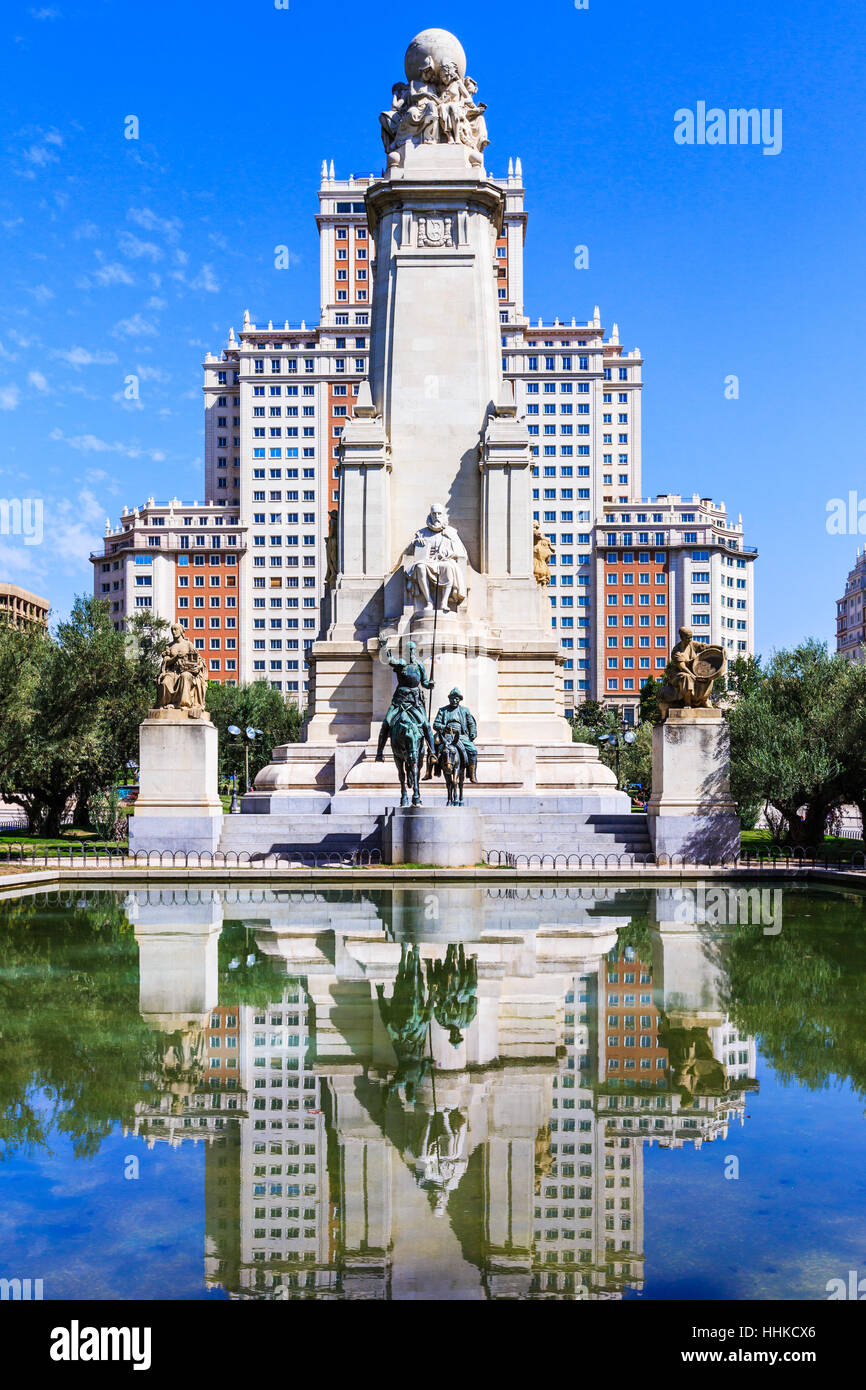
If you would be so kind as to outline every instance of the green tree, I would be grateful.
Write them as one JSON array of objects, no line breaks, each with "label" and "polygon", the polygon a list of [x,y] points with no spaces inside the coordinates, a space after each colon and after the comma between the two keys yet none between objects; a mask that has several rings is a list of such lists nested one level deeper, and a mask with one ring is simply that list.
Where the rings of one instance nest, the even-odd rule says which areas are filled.
[{"label": "green tree", "polygon": [[0,728],[0,793],[26,810],[32,831],[58,835],[65,812],[76,803],[85,808],[93,795],[116,784],[123,775],[126,763],[138,753],[138,727],[153,702],[152,654],[145,660],[112,623],[107,604],[91,597],[78,597],[68,620],[59,624],[55,636],[43,632],[19,633],[10,628],[0,628],[0,700],[5,713]]},{"label": "green tree", "polygon": [[244,770],[244,738],[234,740],[228,733],[228,725],[235,725],[243,731],[249,726],[261,730],[264,736],[248,743],[250,776],[253,780],[257,772],[270,761],[272,749],[277,745],[298,741],[300,736],[301,714],[297,704],[286,700],[280,692],[271,688],[264,680],[236,686],[212,684],[208,687],[207,708],[219,733],[219,774],[222,782],[236,774],[242,779]]},{"label": "green tree", "polygon": [[574,719],[577,724],[593,728],[605,725],[609,722],[609,713],[600,702],[593,700],[587,700],[575,709]]},{"label": "green tree", "polygon": [[642,684],[640,692],[639,719],[641,723],[655,724],[660,722],[660,713],[658,699],[663,683],[650,677]]},{"label": "green tree", "polygon": [[827,812],[855,793],[857,780],[863,769],[862,732],[866,722],[864,674],[840,657],[828,656],[825,645],[809,640],[789,651],[776,652],[764,670],[752,665],[745,673],[743,691],[727,714],[731,736],[731,786],[736,801],[746,806],[765,800],[782,815],[791,843],[814,846],[823,842]]}]

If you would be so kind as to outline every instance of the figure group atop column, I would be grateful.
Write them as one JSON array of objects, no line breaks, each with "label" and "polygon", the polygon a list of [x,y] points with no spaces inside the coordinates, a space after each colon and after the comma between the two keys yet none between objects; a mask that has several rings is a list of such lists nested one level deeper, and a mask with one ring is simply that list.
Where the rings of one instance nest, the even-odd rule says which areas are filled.
[{"label": "figure group atop column", "polygon": [[380,114],[381,133],[389,165],[398,165],[406,145],[433,144],[456,144],[466,146],[470,165],[482,166],[483,152],[489,142],[484,114],[486,106],[475,101],[477,85],[466,73],[466,58],[463,48],[455,36],[443,30],[422,31],[410,44],[405,57],[406,83],[395,83],[392,92],[392,107]]}]

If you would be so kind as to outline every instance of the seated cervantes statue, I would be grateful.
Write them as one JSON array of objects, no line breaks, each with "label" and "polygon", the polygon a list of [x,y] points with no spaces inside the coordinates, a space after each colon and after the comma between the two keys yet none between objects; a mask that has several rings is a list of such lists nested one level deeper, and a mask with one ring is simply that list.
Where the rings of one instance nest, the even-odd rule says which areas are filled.
[{"label": "seated cervantes statue", "polygon": [[679,640],[672,650],[669,662],[665,672],[665,682],[658,696],[659,710],[664,721],[670,708],[708,708],[714,681],[725,674],[727,667],[727,658],[723,648],[715,645],[698,645],[694,643],[691,628],[679,628]]},{"label": "seated cervantes statue", "polygon": [[178,624],[171,627],[172,640],[164,652],[157,680],[157,708],[173,708],[184,711],[192,718],[199,718],[204,714],[207,689],[207,668],[204,660]]},{"label": "seated cervantes statue", "polygon": [[405,568],[407,594],[413,602],[417,615],[431,615],[436,609],[441,613],[455,610],[466,600],[467,588],[464,567],[468,556],[457,532],[449,523],[446,509],[443,504],[435,503],[430,508],[426,525],[416,533],[411,549],[411,562]]}]

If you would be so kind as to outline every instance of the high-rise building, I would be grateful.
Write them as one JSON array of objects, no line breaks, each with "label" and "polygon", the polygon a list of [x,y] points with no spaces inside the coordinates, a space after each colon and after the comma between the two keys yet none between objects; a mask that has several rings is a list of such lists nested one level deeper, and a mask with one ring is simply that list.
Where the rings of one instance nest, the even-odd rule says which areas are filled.
[{"label": "high-rise building", "polygon": [[12,583],[0,582],[0,621],[21,629],[47,625],[48,616],[50,609],[49,601]]},{"label": "high-rise building", "polygon": [[[523,249],[527,218],[521,161],[517,158],[495,182],[505,195],[505,209],[492,267],[499,306],[501,365],[532,438],[533,516],[555,547],[549,590],[550,621],[561,646],[566,714],[591,697],[636,713],[642,679],[662,672],[678,624],[694,625],[696,636],[724,645],[730,657],[754,650],[752,563],[756,553],[742,545],[742,523],[732,524],[708,498],[686,504],[673,495],[642,504],[641,449],[642,357],[622,347],[616,323],[605,337],[598,306],[587,321],[530,322],[523,303]],[[237,534],[237,591],[233,632],[207,634],[232,648],[208,650],[213,679],[265,680],[303,706],[309,689],[307,655],[320,630],[329,576],[328,541],[339,496],[336,474],[341,436],[369,366],[375,240],[368,225],[365,194],[373,176],[336,179],[333,163],[323,162],[319,191],[320,321],[314,327],[260,325],[245,311],[240,329],[231,328],[225,348],[204,358],[205,438],[205,508],[170,507],[216,528],[221,512]],[[96,593],[110,599],[118,623],[147,602],[146,554],[154,548],[172,555],[168,532],[161,547],[145,536],[152,503],[106,535],[104,551],[94,556]],[[623,586],[630,581],[630,550],[635,550],[635,589],[647,554],[652,612],[632,621],[637,629],[650,617],[650,634],[613,633],[608,603],[615,559]],[[151,592],[156,611],[190,629],[190,613],[167,597],[172,584],[157,585],[157,560]],[[609,526],[622,522],[618,540],[635,527],[634,539],[614,550]],[[115,559],[132,541],[133,562]],[[641,526],[652,539],[638,539]]]},{"label": "high-rise building", "polygon": [[[717,504],[708,498],[663,494],[651,500],[606,504],[594,531],[593,624],[594,650],[584,669],[595,673],[589,687],[592,697],[620,711],[627,722],[637,723],[641,687],[648,678],[661,678],[680,627],[690,628],[696,642],[723,646],[729,661],[754,652],[754,564],[758,550],[745,544],[742,519],[730,520],[723,501]],[[568,594],[551,586],[550,599],[555,621],[570,628]],[[572,556],[559,555],[559,582],[568,576],[561,563]]]},{"label": "high-rise building", "polygon": [[246,529],[236,511],[225,512],[215,504],[183,503],[177,499],[157,505],[151,497],[143,507],[125,508],[116,529],[107,521],[102,550],[91,553],[95,595],[108,602],[115,627],[120,631],[134,613],[148,610],[171,624],[181,625],[207,662],[210,681],[237,685],[239,676],[238,655],[240,618],[239,597]]},{"label": "high-rise building", "polygon": [[853,661],[866,662],[866,547],[857,556],[855,565],[849,573],[843,597],[837,601],[836,639],[836,652]]}]

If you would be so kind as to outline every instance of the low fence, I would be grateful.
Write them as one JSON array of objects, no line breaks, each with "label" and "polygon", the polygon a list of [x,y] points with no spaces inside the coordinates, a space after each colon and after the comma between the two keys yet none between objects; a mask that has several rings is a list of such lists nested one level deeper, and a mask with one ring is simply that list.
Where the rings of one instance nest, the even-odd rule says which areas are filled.
[{"label": "low fence", "polygon": [[[38,845],[9,842],[0,844],[0,867],[25,866],[47,868],[156,868],[224,870],[233,869],[374,869],[383,866],[382,853],[376,848],[321,853],[222,851],[141,851],[130,853],[123,844],[111,849],[88,849],[87,844],[40,849]],[[573,854],[516,853],[492,848],[483,852],[484,867],[543,872],[551,870],[609,870],[729,868],[750,871],[779,868],[795,872],[822,869],[866,870],[866,850],[841,853],[837,850],[794,846],[762,846],[725,858],[713,860],[629,852],[604,852]]]},{"label": "low fence", "polygon": [[40,849],[38,845],[14,843],[0,844],[0,866],[22,865],[49,868],[196,868],[200,869],[311,868],[317,869],[340,868],[368,868],[382,865],[381,852],[377,849],[359,849],[351,852],[303,853],[228,851],[143,851],[131,852],[123,845],[110,849],[90,849],[84,844],[64,848],[56,847]]},{"label": "low fence", "polygon": [[484,861],[488,866],[541,871],[562,869],[655,868],[733,868],[751,870],[766,868],[866,870],[866,851],[860,850],[844,853],[829,849],[792,846],[763,846],[758,849],[742,850],[740,854],[717,859],[691,858],[675,854],[671,856],[623,852],[605,852],[574,854],[518,854],[502,850],[488,850],[484,852]]}]

